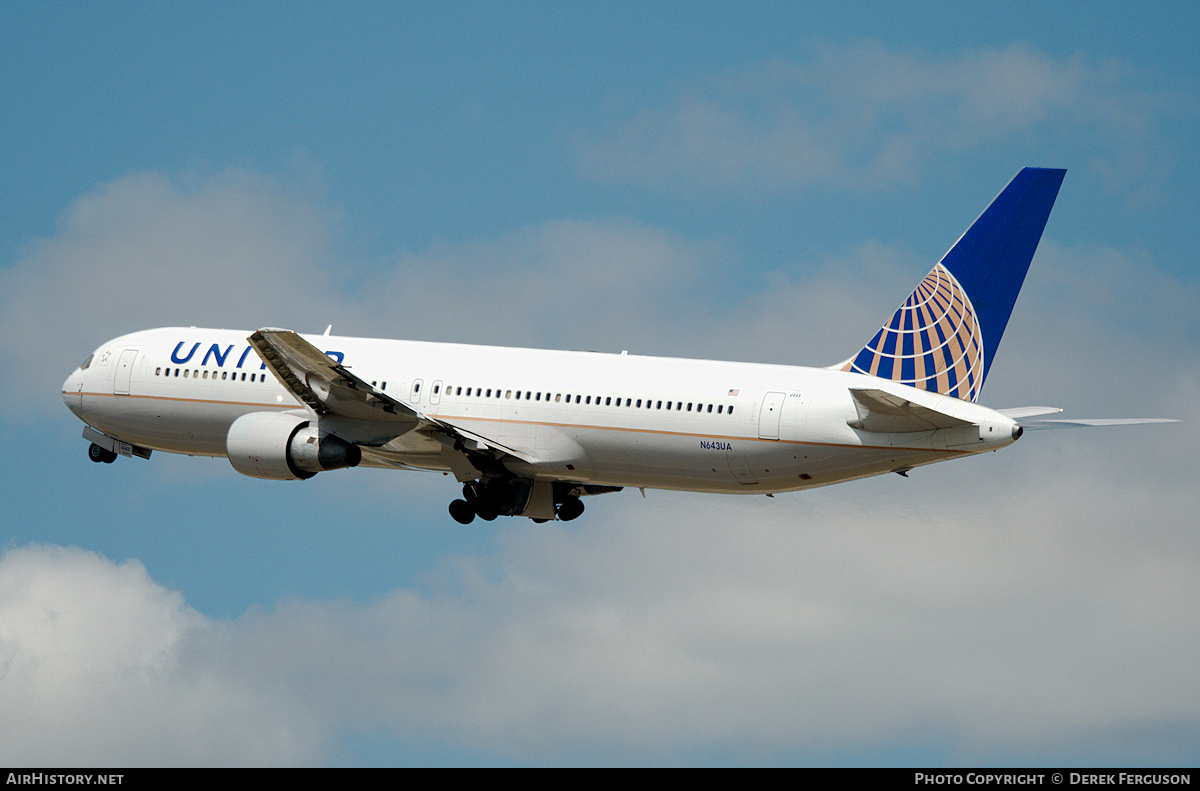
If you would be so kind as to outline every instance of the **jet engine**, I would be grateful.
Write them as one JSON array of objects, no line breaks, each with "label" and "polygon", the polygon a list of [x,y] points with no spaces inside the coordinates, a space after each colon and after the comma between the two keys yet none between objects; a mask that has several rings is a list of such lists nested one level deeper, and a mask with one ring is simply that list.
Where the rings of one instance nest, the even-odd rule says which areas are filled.
[{"label": "jet engine", "polygon": [[316,424],[294,414],[261,412],[244,415],[233,422],[227,434],[226,448],[229,461],[238,472],[251,477],[279,480],[307,479],[321,471],[357,466],[361,460],[361,452],[358,446],[329,433],[321,434]]}]

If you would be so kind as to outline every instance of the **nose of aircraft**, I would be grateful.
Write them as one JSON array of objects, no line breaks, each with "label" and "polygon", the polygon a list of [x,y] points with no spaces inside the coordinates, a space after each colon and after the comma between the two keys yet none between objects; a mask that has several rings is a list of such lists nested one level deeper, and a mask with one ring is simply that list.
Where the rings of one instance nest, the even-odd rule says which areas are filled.
[{"label": "nose of aircraft", "polygon": [[63,401],[71,412],[82,420],[82,397],[81,393],[82,371],[76,369],[66,380],[63,385],[62,392]]}]

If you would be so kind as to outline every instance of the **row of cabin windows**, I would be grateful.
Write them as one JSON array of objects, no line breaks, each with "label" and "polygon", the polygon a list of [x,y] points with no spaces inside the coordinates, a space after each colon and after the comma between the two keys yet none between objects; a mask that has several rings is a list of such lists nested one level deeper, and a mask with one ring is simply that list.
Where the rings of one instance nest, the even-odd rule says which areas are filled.
[{"label": "row of cabin windows", "polygon": [[[610,406],[632,408],[661,409],[680,411],[714,413],[714,405],[716,414],[733,414],[733,405],[687,402],[677,402],[648,399],[639,399],[604,396],[553,394],[554,403],[567,403]],[[551,402],[552,393],[525,391],[523,396],[521,391],[477,388],[467,387],[464,393],[469,397],[507,399]],[[445,396],[464,396],[463,387],[445,386]],[[440,386],[434,385],[434,395],[439,394]]]},{"label": "row of cabin windows", "polygon": [[[680,411],[714,413],[714,405],[717,414],[733,414],[733,405],[676,402],[625,397],[623,405],[627,408],[661,409]],[[564,403],[585,404],[592,404],[618,407],[622,407],[622,398],[607,396],[576,395],[566,394]],[[522,399],[522,391],[507,390],[502,393],[501,389],[465,387],[466,397]],[[156,376],[210,379],[210,370],[158,367],[155,372]],[[524,391],[524,400],[551,402],[552,393]],[[240,381],[246,381],[248,376],[250,382],[267,380],[266,374],[240,372]],[[464,387],[445,386],[445,396],[464,396]],[[386,389],[386,381],[372,380],[371,385]],[[561,394],[554,394],[554,403],[563,403],[565,397]],[[229,380],[229,372],[221,371],[220,380]],[[434,395],[441,394],[442,385],[434,385]],[[239,381],[239,372],[234,371],[232,380]],[[414,385],[414,395],[419,393],[420,383]],[[211,371],[211,379],[216,380],[218,371]]]},{"label": "row of cabin windows", "polygon": [[217,380],[219,372],[221,380],[260,382],[267,382],[267,374],[263,374],[241,372],[239,377],[239,372],[234,371],[231,377],[227,371],[212,371],[206,370],[178,368],[165,368],[158,367],[155,372],[156,376],[191,378],[196,379],[208,379]]}]

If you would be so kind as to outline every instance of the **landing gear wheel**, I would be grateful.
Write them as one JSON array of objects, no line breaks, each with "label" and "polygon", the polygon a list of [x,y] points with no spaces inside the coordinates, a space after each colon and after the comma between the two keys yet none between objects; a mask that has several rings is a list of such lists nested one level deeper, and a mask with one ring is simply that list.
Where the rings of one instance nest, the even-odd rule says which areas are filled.
[{"label": "landing gear wheel", "polygon": [[94,443],[88,448],[88,456],[91,461],[95,463],[111,463],[116,460],[117,454],[111,451],[105,449]]},{"label": "landing gear wheel", "polygon": [[567,497],[559,506],[557,512],[558,519],[562,521],[570,521],[579,517],[584,511],[584,505],[578,497]]},{"label": "landing gear wheel", "polygon": [[449,512],[453,519],[461,524],[468,524],[472,522],[476,514],[474,509],[469,503],[464,500],[454,500],[449,507]]},{"label": "landing gear wheel", "polygon": [[479,501],[474,504],[474,508],[479,518],[485,521],[492,521],[497,518],[498,512],[492,507],[484,501]]}]

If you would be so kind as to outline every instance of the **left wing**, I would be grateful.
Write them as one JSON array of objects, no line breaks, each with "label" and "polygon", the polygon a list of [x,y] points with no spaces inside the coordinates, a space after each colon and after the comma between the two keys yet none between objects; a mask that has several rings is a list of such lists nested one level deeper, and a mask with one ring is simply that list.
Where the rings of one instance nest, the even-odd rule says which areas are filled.
[{"label": "left wing", "polygon": [[531,463],[537,460],[531,455],[445,421],[425,415],[362,380],[292,330],[265,328],[250,334],[248,341],[275,376],[292,394],[320,416],[323,424],[345,440],[374,447],[414,430],[425,431],[466,456],[476,468],[481,468],[479,454],[487,455],[493,465],[503,454]]}]

